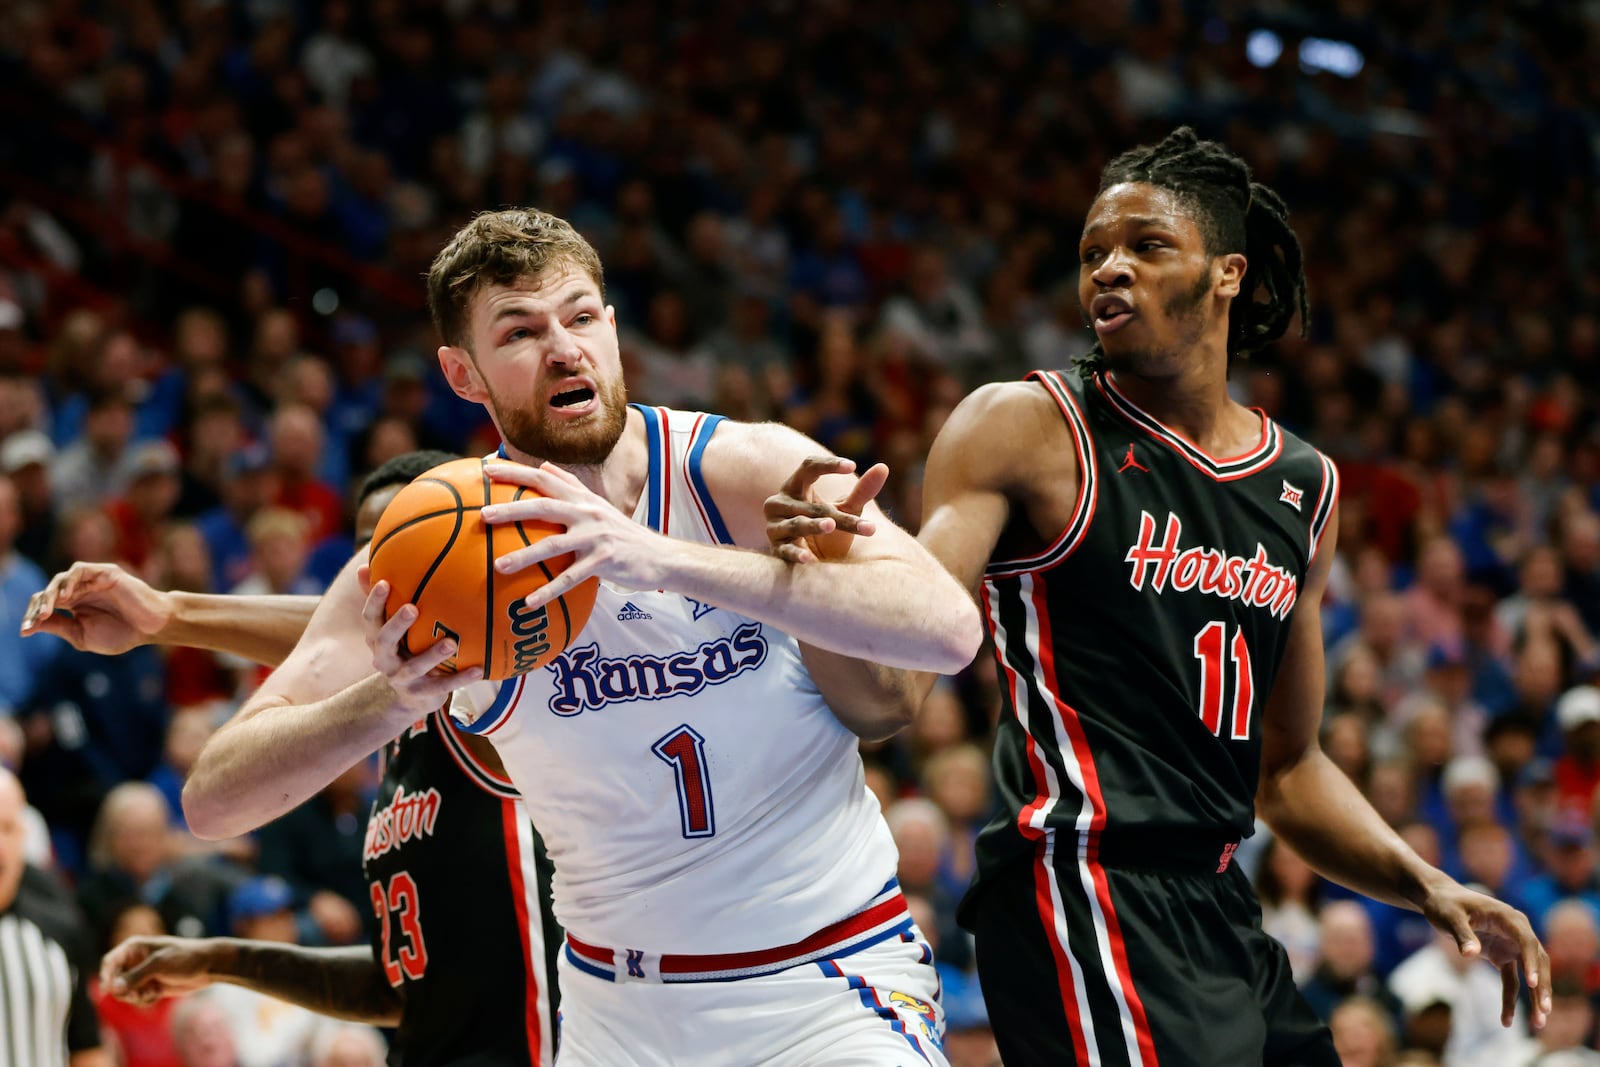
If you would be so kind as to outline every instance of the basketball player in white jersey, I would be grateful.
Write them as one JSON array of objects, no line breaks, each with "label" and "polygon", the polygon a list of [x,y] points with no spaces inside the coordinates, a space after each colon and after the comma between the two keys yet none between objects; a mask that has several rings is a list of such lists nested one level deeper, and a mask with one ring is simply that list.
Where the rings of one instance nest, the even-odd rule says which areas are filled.
[{"label": "basketball player in white jersey", "polygon": [[[807,669],[833,655],[868,656],[890,665],[952,673],[969,662],[981,638],[975,603],[913,539],[869,509],[876,535],[853,543],[842,560],[793,569],[766,551],[765,497],[820,447],[792,430],[626,404],[615,327],[596,253],[566,222],[536,211],[503,211],[474,218],[437,257],[430,273],[430,305],[444,342],[439,360],[455,392],[486,407],[505,443],[492,476],[536,488],[543,497],[484,509],[488,521],[549,520],[567,530],[500,561],[508,573],[572,551],[577,562],[527,603],[535,610],[590,575],[602,579],[591,621],[553,665],[503,685],[480,685],[456,695],[456,720],[491,738],[546,838],[555,867],[555,911],[569,934],[562,958],[561,1065],[942,1065],[937,979],[894,880],[896,852],[864,778],[853,735],[823,703]],[[297,650],[204,750],[184,791],[191,828],[203,836],[232,837],[281,814],[424,715],[462,681],[429,673],[455,653],[448,638],[405,661],[397,647],[416,610],[408,605],[383,622],[388,589],[352,565],[326,594]],[[849,724],[864,733],[893,729],[870,714]],[[847,493],[853,480],[837,474],[818,491]]]}]

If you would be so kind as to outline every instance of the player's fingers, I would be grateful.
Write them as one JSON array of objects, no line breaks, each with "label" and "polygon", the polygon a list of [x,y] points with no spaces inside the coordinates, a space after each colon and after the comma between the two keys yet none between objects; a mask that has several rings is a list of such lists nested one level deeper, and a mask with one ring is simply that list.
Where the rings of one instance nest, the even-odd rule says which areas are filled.
[{"label": "player's fingers", "polygon": [[531,609],[536,609],[549,603],[570,591],[589,577],[593,564],[581,558],[524,599],[526,604]]},{"label": "player's fingers", "polygon": [[101,985],[116,992],[115,985],[124,981],[124,972],[130,967],[136,964],[146,955],[148,950],[136,940],[127,940],[116,946],[102,957],[99,974]]},{"label": "player's fingers", "polygon": [[1530,993],[1536,1024],[1542,1027],[1544,1018],[1552,1009],[1551,984],[1549,980],[1550,962],[1547,951],[1538,940],[1526,918],[1519,914],[1519,936],[1523,971]]},{"label": "player's fingers", "polygon": [[885,486],[890,472],[886,464],[878,463],[869,468],[859,479],[839,505],[840,509],[858,515],[863,511],[867,503],[875,499]]},{"label": "player's fingers", "polygon": [[1515,963],[1507,963],[1500,968],[1502,981],[1502,1009],[1500,1019],[1503,1026],[1508,1027],[1512,1024],[1515,1007],[1520,984]]},{"label": "player's fingers", "polygon": [[551,535],[540,539],[527,546],[505,553],[495,560],[495,570],[502,574],[514,574],[534,566],[541,562],[578,551],[588,543],[586,538],[570,533]]},{"label": "player's fingers", "polygon": [[834,519],[826,517],[795,516],[781,521],[769,521],[767,528],[769,543],[786,543],[806,537],[819,536],[832,532],[839,526]]},{"label": "player's fingers", "polygon": [[801,543],[783,543],[776,546],[773,553],[788,564],[808,564],[816,561],[815,555]]},{"label": "player's fingers", "polygon": [[445,663],[457,653],[457,643],[452,639],[447,637],[439,640],[408,658],[394,673],[392,677],[395,684],[409,685],[419,682],[435,669]]},{"label": "player's fingers", "polygon": [[52,584],[31,596],[24,614],[19,632],[26,634],[35,628],[39,622],[51,615],[54,602],[54,588]]},{"label": "player's fingers", "polygon": [[378,628],[375,638],[377,650],[384,652],[392,652],[398,648],[406,634],[419,617],[419,610],[415,605],[407,604],[401,606],[394,614]]},{"label": "player's fingers", "polygon": [[380,581],[371,587],[367,594],[362,610],[363,621],[367,624],[369,631],[382,625],[386,614],[386,608],[390,587],[388,581]]},{"label": "player's fingers", "polygon": [[360,563],[357,569],[357,576],[358,582],[364,593],[372,593],[372,587],[370,565],[367,563]]},{"label": "player's fingers", "polygon": [[485,465],[484,471],[493,480],[532,488],[544,496],[569,497],[576,491],[588,492],[586,488],[574,478],[562,477],[568,473],[553,466],[546,465],[537,467],[505,462],[493,462]]},{"label": "player's fingers", "polygon": [[819,454],[805,458],[785,482],[782,491],[787,495],[797,499],[804,499],[808,490],[822,475],[832,473],[851,473],[856,467],[852,460],[828,454]]},{"label": "player's fingers", "polygon": [[569,525],[576,517],[573,505],[568,502],[544,496],[527,496],[514,501],[483,506],[481,514],[485,522],[497,524],[526,521],[535,521],[551,523],[557,525]]},{"label": "player's fingers", "polygon": [[1481,952],[1481,943],[1472,928],[1470,918],[1463,907],[1452,906],[1448,914],[1441,917],[1454,938],[1463,957],[1471,959],[1477,958]]}]

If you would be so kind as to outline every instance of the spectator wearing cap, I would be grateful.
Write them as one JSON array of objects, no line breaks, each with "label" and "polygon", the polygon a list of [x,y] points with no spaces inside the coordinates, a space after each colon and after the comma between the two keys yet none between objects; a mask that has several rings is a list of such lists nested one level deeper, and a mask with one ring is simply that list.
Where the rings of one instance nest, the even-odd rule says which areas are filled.
[{"label": "spectator wearing cap", "polygon": [[[314,1041],[322,1023],[320,1017],[303,1008],[236,985],[216,983],[193,995],[195,1000],[202,998],[218,1007],[226,1018],[238,1053],[238,1067],[278,1067],[309,1062]],[[235,937],[289,944],[298,943],[297,924],[292,908],[293,890],[282,878],[260,875],[243,882],[228,897],[227,908],[231,932]]]},{"label": "spectator wearing cap", "polygon": [[1546,916],[1559,901],[1576,900],[1587,905],[1600,919],[1600,879],[1596,872],[1596,853],[1593,828],[1586,812],[1560,811],[1546,833],[1545,873],[1528,879],[1522,886],[1522,897],[1527,915],[1537,930],[1543,931]]},{"label": "spectator wearing cap", "polygon": [[181,459],[175,447],[167,440],[153,439],[133,446],[129,456],[127,488],[124,494],[107,503],[107,511],[117,528],[117,556],[132,569],[146,575],[150,558],[181,494]]},{"label": "spectator wearing cap", "polygon": [[1565,743],[1565,751],[1555,762],[1554,769],[1558,800],[1562,808],[1587,812],[1591,810],[1597,786],[1600,782],[1600,689],[1587,684],[1568,689],[1556,702],[1556,715]]},{"label": "spectator wearing cap", "polygon": [[18,497],[20,526],[14,545],[17,551],[42,568],[53,560],[56,513],[49,472],[57,450],[47,435],[39,430],[25,429],[11,434],[0,445],[0,473],[11,479]]},{"label": "spectator wearing cap", "polygon": [[270,503],[273,494],[272,457],[267,448],[258,444],[249,444],[234,452],[227,461],[222,488],[222,504],[199,517],[195,524],[209,546],[213,570],[213,589],[230,590],[249,577],[253,568],[251,545],[246,530],[251,517]]},{"label": "spectator wearing cap", "polygon": [[0,475],[0,717],[9,717],[29,707],[40,679],[64,650],[65,644],[54,637],[41,646],[20,636],[19,629],[30,598],[45,586],[47,578],[37,564],[17,552],[14,546],[21,529],[20,499],[10,476]]}]

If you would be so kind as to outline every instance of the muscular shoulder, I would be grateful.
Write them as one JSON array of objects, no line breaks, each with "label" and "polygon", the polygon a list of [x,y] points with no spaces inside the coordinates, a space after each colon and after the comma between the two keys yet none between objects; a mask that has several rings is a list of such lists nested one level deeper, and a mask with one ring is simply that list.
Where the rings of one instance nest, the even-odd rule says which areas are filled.
[{"label": "muscular shoulder", "polygon": [[989,383],[973,391],[952,411],[934,446],[928,465],[963,469],[973,481],[999,488],[1015,486],[1025,480],[1042,455],[1071,458],[1073,450],[1050,447],[1049,443],[1068,433],[1059,407],[1043,384],[1035,380]]}]

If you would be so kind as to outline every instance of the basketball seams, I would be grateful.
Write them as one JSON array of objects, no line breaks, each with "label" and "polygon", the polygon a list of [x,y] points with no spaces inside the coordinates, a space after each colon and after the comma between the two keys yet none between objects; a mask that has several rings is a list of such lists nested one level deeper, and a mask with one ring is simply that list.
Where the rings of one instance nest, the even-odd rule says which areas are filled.
[{"label": "basketball seams", "polygon": [[[561,629],[554,626],[555,611],[528,613],[521,606],[530,591],[553,582],[570,553],[559,560],[539,561],[516,576],[500,574],[495,567],[499,557],[518,543],[530,547],[560,530],[542,522],[513,522],[516,535],[483,522],[482,509],[490,504],[539,496],[536,491],[495,481],[487,475],[483,460],[465,459],[445,465],[406,486],[408,498],[391,518],[405,517],[375,539],[368,565],[375,563],[374,578],[383,577],[396,595],[389,602],[413,602],[423,614],[396,642],[404,656],[414,655],[433,639],[443,635],[440,626],[456,631],[460,668],[487,679],[506,679],[516,662],[512,646],[525,636],[551,652],[520,660],[541,666],[566,647],[588,616],[593,600],[593,581],[551,600],[559,608]],[[483,598],[483,614],[473,619],[479,608],[467,591],[475,588]],[[484,539],[482,555],[471,544],[474,537]],[[470,662],[474,649],[483,651],[478,663]],[[425,483],[419,495],[408,491],[421,481]],[[475,624],[484,627],[481,634],[472,631]]]},{"label": "basketball seams", "polygon": [[[484,541],[486,548],[486,576],[485,613],[481,667],[482,676],[486,679],[490,678],[495,628],[495,583],[497,575],[495,564],[497,559],[494,546],[495,524],[484,523]],[[487,471],[487,460],[480,460],[483,499],[486,503],[492,500],[492,483]]]},{"label": "basketball seams", "polygon": [[[450,534],[419,581],[408,603],[418,604],[427,585],[444,561],[459,537],[463,523],[463,516],[466,509],[459,490],[451,483],[434,479],[446,487],[457,502],[453,526]],[[409,657],[414,654],[409,646],[409,629],[406,634],[402,635],[401,648],[405,655]],[[442,511],[439,515],[448,515],[449,511]]]}]

